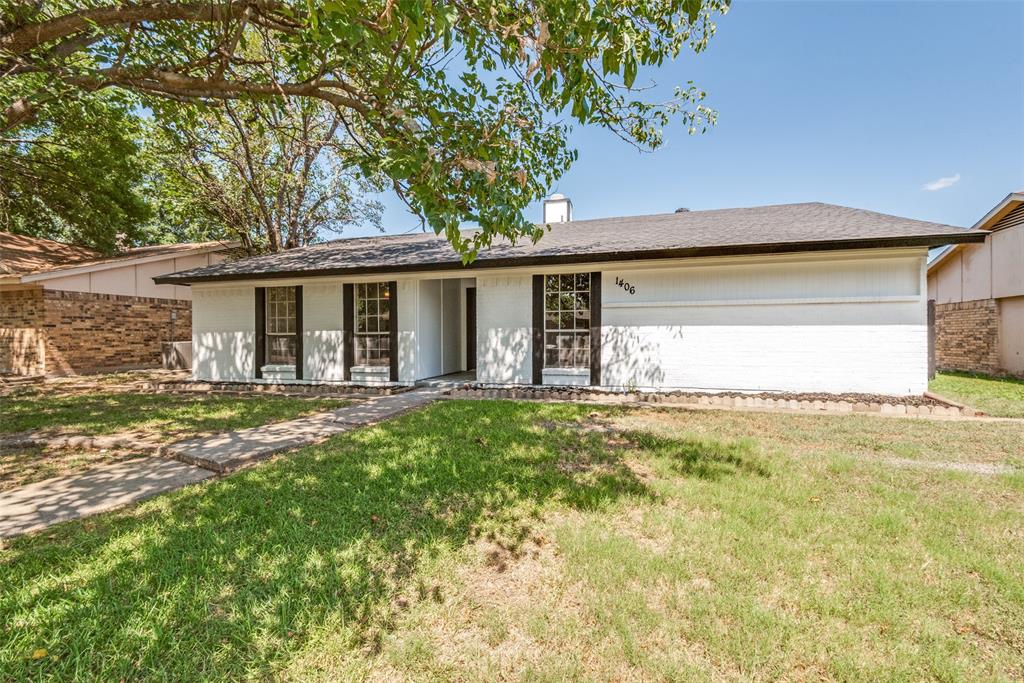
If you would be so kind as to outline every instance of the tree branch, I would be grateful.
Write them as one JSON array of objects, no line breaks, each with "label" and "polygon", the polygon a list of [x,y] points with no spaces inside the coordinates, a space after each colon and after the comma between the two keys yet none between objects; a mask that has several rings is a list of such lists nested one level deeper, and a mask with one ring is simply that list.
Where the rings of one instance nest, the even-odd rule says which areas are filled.
[{"label": "tree branch", "polygon": [[17,57],[52,41],[61,40],[96,27],[126,26],[134,23],[170,21],[219,22],[238,17],[252,10],[261,13],[271,13],[284,8],[283,3],[272,0],[258,0],[232,1],[217,3],[206,2],[180,3],[158,0],[145,4],[87,9],[45,21],[20,26],[0,37],[0,52]]}]

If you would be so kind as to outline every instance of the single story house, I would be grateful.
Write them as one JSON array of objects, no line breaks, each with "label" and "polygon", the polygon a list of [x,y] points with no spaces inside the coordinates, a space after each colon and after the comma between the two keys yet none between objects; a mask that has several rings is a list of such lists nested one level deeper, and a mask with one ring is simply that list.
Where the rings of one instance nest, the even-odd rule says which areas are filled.
[{"label": "single story house", "polygon": [[570,200],[556,195],[545,203],[546,234],[538,243],[497,243],[466,267],[445,240],[430,234],[344,239],[266,256],[228,262],[157,277],[155,282],[193,287],[193,373],[198,380],[402,383],[449,375],[488,385],[586,385],[616,389],[669,389],[922,394],[928,373],[926,258],[930,246],[985,240],[983,233],[845,207],[813,203],[573,221]]},{"label": "single story house", "polygon": [[973,231],[988,231],[984,242],[955,244],[939,255],[928,267],[928,297],[935,302],[936,365],[941,369],[1024,376],[1024,192],[1015,192],[1006,196],[973,227]]},{"label": "single story house", "polygon": [[88,248],[0,231],[0,373],[21,375],[64,374],[160,366],[162,342],[191,338],[191,289],[183,286],[154,284],[152,277],[180,270],[215,264],[223,260],[232,245],[215,242],[162,245],[130,249],[110,258]]}]

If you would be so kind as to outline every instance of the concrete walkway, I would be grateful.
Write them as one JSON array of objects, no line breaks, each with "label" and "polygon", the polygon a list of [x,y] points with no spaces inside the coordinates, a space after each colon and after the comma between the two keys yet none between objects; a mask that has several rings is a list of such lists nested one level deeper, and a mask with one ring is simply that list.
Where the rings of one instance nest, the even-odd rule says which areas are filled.
[{"label": "concrete walkway", "polygon": [[80,474],[58,477],[0,493],[0,538],[15,536],[47,527],[53,524],[102,512],[161,493],[179,488],[266,458],[278,452],[323,440],[332,435],[386,420],[420,407],[441,397],[443,390],[438,388],[424,388],[399,394],[375,397],[348,407],[290,421],[180,442],[165,447],[163,454],[170,457],[145,457],[97,467]]},{"label": "concrete walkway", "polygon": [[209,471],[157,457],[144,457],[96,467],[83,473],[58,477],[0,493],[0,539],[44,528],[57,523],[101,512],[201,481],[214,475]]},{"label": "concrete walkway", "polygon": [[169,457],[219,473],[227,472],[247,464],[267,458],[279,452],[323,440],[332,435],[385,420],[422,406],[441,397],[443,390],[439,388],[422,388],[398,394],[371,398],[357,404],[332,411],[290,421],[180,442],[168,446],[164,452]]}]

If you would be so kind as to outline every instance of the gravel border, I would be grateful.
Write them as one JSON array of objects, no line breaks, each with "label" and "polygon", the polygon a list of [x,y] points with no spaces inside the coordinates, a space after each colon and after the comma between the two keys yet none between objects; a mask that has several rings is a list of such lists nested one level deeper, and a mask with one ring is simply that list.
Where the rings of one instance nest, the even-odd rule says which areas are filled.
[{"label": "gravel border", "polygon": [[372,386],[313,384],[277,384],[230,382],[212,382],[184,380],[171,382],[146,383],[139,386],[139,390],[153,392],[185,393],[194,392],[235,394],[233,395],[263,394],[327,396],[341,398],[349,397],[353,398],[394,395],[410,391],[416,387],[403,385],[387,386]]},{"label": "gravel border", "polygon": [[617,392],[599,391],[586,388],[530,387],[506,388],[488,388],[471,385],[451,388],[446,395],[451,398],[491,398],[527,400],[588,401],[607,403],[692,405],[702,407],[745,408],[834,413],[872,413],[898,415],[947,416],[979,417],[985,414],[971,408],[944,401],[934,396],[911,396],[901,397],[858,394],[784,393],[741,394],[737,393],[698,393],[677,391],[665,392]]}]

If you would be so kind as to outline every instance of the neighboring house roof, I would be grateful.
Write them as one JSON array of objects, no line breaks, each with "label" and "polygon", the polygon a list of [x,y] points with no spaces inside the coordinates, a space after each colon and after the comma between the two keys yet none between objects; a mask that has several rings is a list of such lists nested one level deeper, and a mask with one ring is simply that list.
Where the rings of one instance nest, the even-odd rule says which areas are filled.
[{"label": "neighboring house roof", "polygon": [[83,272],[90,272],[182,255],[190,255],[235,248],[238,244],[213,241],[158,245],[132,248],[114,256],[107,257],[91,249],[45,239],[0,232],[0,281],[19,282],[32,282],[62,277]]},{"label": "neighboring house roof", "polygon": [[[834,205],[809,203],[576,221],[554,224],[537,244],[497,242],[470,265],[473,269],[530,265],[596,262],[621,260],[899,246],[934,246],[963,240],[982,241],[982,235],[968,235],[963,229]],[[430,233],[339,240],[274,254],[184,271],[154,278],[158,284],[185,284],[195,282],[389,272],[412,272],[463,269],[461,259],[446,240]]]},{"label": "neighboring house roof", "polygon": [[[1024,222],[1024,190],[1017,192],[1012,192],[1005,197],[973,226],[969,231],[986,231],[986,235],[992,231],[997,231],[1019,223],[1012,220],[1003,225],[999,225],[1012,214],[1020,214],[1020,220]],[[962,248],[962,244],[956,244],[950,246],[932,259],[928,266],[929,272],[933,272]]]},{"label": "neighboring house roof", "polygon": [[68,264],[99,258],[100,253],[91,249],[45,239],[10,233],[0,231],[0,276],[15,275],[42,271]]}]

